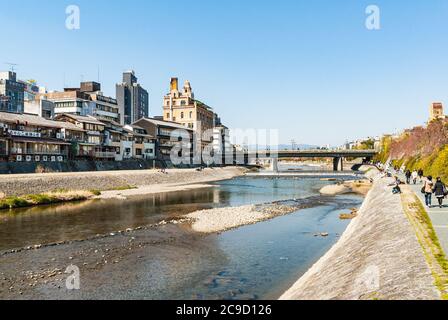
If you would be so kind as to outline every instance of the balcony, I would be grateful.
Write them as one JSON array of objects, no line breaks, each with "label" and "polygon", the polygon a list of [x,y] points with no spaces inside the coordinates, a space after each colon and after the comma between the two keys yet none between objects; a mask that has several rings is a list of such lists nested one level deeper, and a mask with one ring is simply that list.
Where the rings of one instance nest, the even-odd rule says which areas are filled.
[{"label": "balcony", "polygon": [[117,140],[119,141],[109,140],[111,139],[106,139],[104,142],[104,146],[111,147],[120,147],[121,145],[121,141]]},{"label": "balcony", "polygon": [[[16,149],[12,148],[14,149],[11,149],[11,155],[20,155],[25,156],[29,155],[34,156],[68,156],[68,152],[66,151],[40,151],[26,150],[24,153],[24,150]],[[2,151],[0,151],[0,155],[2,155]],[[7,153],[4,154],[7,155]]]}]

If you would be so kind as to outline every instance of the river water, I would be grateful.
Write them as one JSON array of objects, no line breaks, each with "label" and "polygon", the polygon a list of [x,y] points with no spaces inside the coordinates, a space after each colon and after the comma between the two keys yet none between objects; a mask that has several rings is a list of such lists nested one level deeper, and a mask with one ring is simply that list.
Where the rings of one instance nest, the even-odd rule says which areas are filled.
[{"label": "river water", "polygon": [[[290,215],[216,235],[198,236],[180,226],[171,226],[163,231],[151,230],[151,236],[160,238],[167,237],[175,238],[168,244],[156,244],[146,256],[138,262],[128,258],[120,268],[110,272],[106,278],[88,276],[85,285],[87,291],[77,293],[73,298],[180,299],[276,299],[288,288],[336,242],[349,223],[339,219],[339,214],[346,213],[351,208],[360,206],[363,198],[355,194],[327,198],[314,207],[300,210]],[[334,182],[322,181],[320,176],[303,178],[293,177],[264,178],[260,177],[243,177],[215,183],[209,188],[134,198],[130,200],[106,200],[41,207],[0,213],[0,251],[32,245],[84,239],[98,235],[156,223],[200,209],[267,203],[294,199],[298,201],[317,196],[320,188]],[[58,298],[61,296],[42,290],[46,297]],[[315,236],[321,233],[329,233],[328,237]],[[9,267],[0,263],[0,271]],[[37,259],[46,260],[45,252]]]}]

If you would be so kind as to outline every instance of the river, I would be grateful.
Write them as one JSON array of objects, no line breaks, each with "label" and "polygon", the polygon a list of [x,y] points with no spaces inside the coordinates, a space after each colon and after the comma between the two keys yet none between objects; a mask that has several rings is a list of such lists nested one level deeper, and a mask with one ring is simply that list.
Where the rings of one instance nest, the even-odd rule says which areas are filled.
[{"label": "river", "polygon": [[[276,299],[288,288],[339,239],[350,221],[339,220],[339,215],[361,205],[363,198],[355,194],[325,198],[314,207],[301,210],[289,215],[215,235],[202,236],[181,225],[169,225],[136,232],[133,238],[140,245],[127,249],[128,238],[119,239],[112,237],[78,242],[8,255],[0,259],[0,273],[13,282],[20,280],[20,273],[38,272],[54,266],[62,268],[70,263],[82,265],[82,290],[68,293],[53,283],[38,283],[35,289],[27,289],[23,296],[33,298],[88,299]],[[80,240],[131,228],[153,224],[201,209],[266,203],[291,200],[299,201],[317,196],[320,188],[332,182],[322,181],[320,176],[303,178],[293,177],[243,177],[215,183],[209,188],[139,197],[128,200],[103,200],[10,211],[0,214],[0,252],[36,244],[47,244],[61,241]],[[5,291],[0,278],[0,298],[15,297]],[[117,259],[117,263],[102,263],[106,259]],[[12,272],[11,264],[17,265],[18,270]],[[329,233],[328,237],[315,236],[321,233]]]}]

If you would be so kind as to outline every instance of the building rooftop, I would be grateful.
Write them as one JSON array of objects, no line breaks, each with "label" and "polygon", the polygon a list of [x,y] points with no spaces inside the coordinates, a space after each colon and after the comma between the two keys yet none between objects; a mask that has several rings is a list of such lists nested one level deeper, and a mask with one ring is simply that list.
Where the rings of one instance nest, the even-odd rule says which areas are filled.
[{"label": "building rooftop", "polygon": [[84,131],[72,123],[59,121],[50,120],[40,117],[36,115],[26,114],[20,114],[5,112],[0,112],[0,122],[15,123],[19,122],[20,124],[25,123],[29,125],[40,126],[44,127],[57,128],[64,128],[69,130]]},{"label": "building rooftop", "polygon": [[190,129],[179,123],[170,121],[160,120],[152,118],[143,118],[139,120],[136,122],[145,121],[146,121],[154,124],[158,126],[164,126],[178,129],[182,129],[190,131],[194,131],[191,129]]},{"label": "building rooftop", "polygon": [[103,125],[104,127],[104,123],[98,120],[94,117],[90,116],[83,116],[71,114],[61,114],[58,116],[65,116],[73,119],[79,122],[86,123],[94,124],[99,125]]}]

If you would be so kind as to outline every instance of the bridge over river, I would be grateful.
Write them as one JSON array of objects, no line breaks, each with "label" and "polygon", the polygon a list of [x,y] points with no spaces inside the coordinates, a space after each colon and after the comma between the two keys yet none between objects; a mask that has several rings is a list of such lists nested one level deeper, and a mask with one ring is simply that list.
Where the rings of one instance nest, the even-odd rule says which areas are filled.
[{"label": "bridge over river", "polygon": [[344,159],[354,159],[363,158],[370,161],[378,152],[375,150],[298,150],[290,151],[286,150],[282,151],[271,151],[263,151],[249,152],[244,154],[244,163],[248,164],[255,159],[271,159],[272,167],[273,171],[278,171],[278,160],[281,159],[306,158],[333,158],[333,165],[334,171],[343,171],[344,167]]}]

